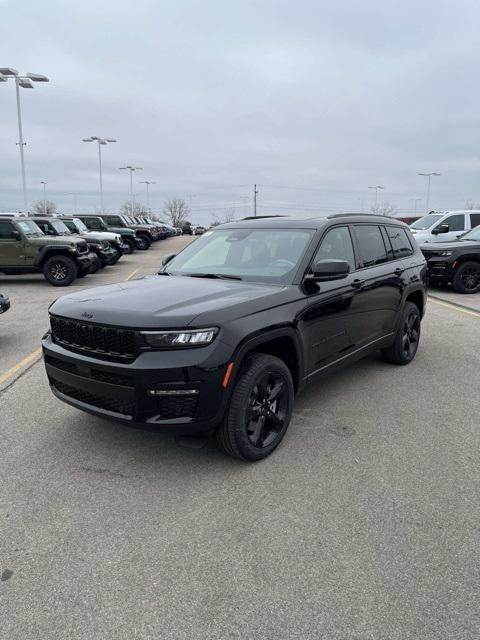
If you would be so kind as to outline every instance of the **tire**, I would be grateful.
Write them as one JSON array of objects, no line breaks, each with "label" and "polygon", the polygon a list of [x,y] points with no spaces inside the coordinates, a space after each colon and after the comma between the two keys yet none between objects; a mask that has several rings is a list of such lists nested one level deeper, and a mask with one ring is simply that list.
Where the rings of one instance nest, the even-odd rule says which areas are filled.
[{"label": "tire", "polygon": [[474,262],[467,262],[460,265],[456,271],[455,275],[452,282],[453,289],[457,292],[465,294],[470,294],[480,292],[480,263]]},{"label": "tire", "polygon": [[100,258],[97,257],[97,259],[91,266],[89,270],[89,273],[92,274],[97,273],[101,267],[102,266]]},{"label": "tire", "polygon": [[280,443],[288,428],[292,413],[294,401],[294,386],[291,372],[284,362],[274,356],[255,353],[247,357],[240,371],[231,396],[226,416],[215,432],[217,444],[222,451],[230,456],[247,461],[258,461],[270,455]]},{"label": "tire", "polygon": [[77,273],[77,278],[83,278],[88,274],[90,273],[90,269],[85,270],[79,271]]},{"label": "tire", "polygon": [[142,235],[137,235],[138,239],[141,243],[138,248],[140,249],[138,250],[147,250],[149,249],[151,245],[151,241],[149,237],[147,235],[141,234]]},{"label": "tire", "polygon": [[43,273],[46,280],[54,286],[68,286],[77,278],[77,267],[74,261],[67,256],[61,255],[57,255],[47,259],[43,266]]},{"label": "tire", "polygon": [[411,302],[406,302],[403,309],[402,314],[401,321],[395,337],[394,343],[389,347],[381,350],[382,358],[386,361],[394,364],[403,365],[409,364],[414,358],[418,349],[421,332],[421,315],[417,306]]},{"label": "tire", "polygon": [[121,254],[119,250],[115,247],[112,246],[112,250],[113,249],[115,253],[115,257],[114,258],[110,264],[113,265],[115,265],[119,260],[121,256]]},{"label": "tire", "polygon": [[134,251],[136,247],[135,243],[131,238],[127,237],[122,239],[123,243],[128,247],[125,250],[125,254],[130,255]]}]

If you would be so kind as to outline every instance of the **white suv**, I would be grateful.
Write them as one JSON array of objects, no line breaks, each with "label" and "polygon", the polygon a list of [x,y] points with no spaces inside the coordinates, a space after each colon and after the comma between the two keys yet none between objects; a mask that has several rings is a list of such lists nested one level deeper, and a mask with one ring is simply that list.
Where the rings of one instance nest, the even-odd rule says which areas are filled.
[{"label": "white suv", "polygon": [[418,244],[424,243],[445,242],[455,240],[464,233],[480,224],[480,210],[457,210],[459,211],[433,212],[421,218],[410,225],[410,228]]}]

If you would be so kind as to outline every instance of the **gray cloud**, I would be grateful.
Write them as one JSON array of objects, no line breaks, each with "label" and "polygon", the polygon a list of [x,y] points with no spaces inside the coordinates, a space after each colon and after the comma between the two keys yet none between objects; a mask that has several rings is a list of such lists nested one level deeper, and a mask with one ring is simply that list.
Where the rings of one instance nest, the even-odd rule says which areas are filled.
[{"label": "gray cloud", "polygon": [[[82,2],[11,0],[0,2],[4,27],[1,65],[48,74],[52,82],[22,93],[30,200],[40,197],[39,180],[47,180],[50,197],[69,209],[73,199],[64,193],[79,191],[79,205],[86,209],[98,205],[96,156],[94,146],[81,143],[82,136],[97,135],[117,137],[118,143],[104,149],[105,206],[114,209],[128,196],[128,179],[117,167],[129,162],[144,167],[138,178],[156,180],[150,203],[158,209],[167,196],[190,196],[195,219],[208,222],[211,212],[236,206],[239,215],[249,210],[253,183],[259,183],[261,212],[294,213],[360,208],[361,197],[370,197],[369,184],[384,184],[386,198],[405,211],[412,208],[412,198],[424,196],[424,184],[417,171],[441,171],[432,188],[432,205],[443,208],[462,206],[466,198],[480,199],[477,133],[479,129],[477,71],[479,6],[474,2],[462,1],[443,6],[432,1],[392,3],[372,1],[321,2],[317,0],[228,2],[215,0],[193,1]],[[11,82],[0,84],[1,210],[21,207],[14,92]]]}]

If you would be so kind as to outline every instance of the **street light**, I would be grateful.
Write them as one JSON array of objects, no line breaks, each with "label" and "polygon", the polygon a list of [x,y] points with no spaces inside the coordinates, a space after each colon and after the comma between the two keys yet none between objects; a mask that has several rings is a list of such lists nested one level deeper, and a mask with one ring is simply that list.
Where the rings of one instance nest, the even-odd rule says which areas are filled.
[{"label": "street light", "polygon": [[140,167],[134,167],[130,165],[128,165],[124,167],[120,167],[119,170],[128,170],[130,174],[130,191],[131,213],[132,217],[134,214],[134,209],[135,201],[134,203],[133,184],[133,172],[138,170],[142,170],[142,168]]},{"label": "street light", "polygon": [[20,101],[20,88],[34,88],[33,82],[50,82],[46,76],[40,74],[28,73],[24,75],[20,75],[16,69],[8,68],[0,68],[0,82],[5,82],[10,79],[14,79],[16,90],[17,113],[19,136],[19,141],[17,144],[19,147],[21,164],[22,182],[24,206],[24,212],[28,211],[28,202],[26,180],[24,154],[24,147],[26,144],[23,140],[23,136]]},{"label": "street light", "polygon": [[429,210],[430,189],[431,181],[431,177],[434,176],[439,176],[442,174],[435,172],[432,172],[428,173],[418,173],[418,175],[426,177],[428,177],[426,199],[425,213],[428,214]]},{"label": "street light", "polygon": [[102,213],[104,212],[103,191],[102,166],[101,146],[110,143],[114,143],[118,141],[115,139],[101,138],[97,136],[90,136],[92,137],[82,139],[83,142],[98,142],[99,172],[100,199],[100,205]]},{"label": "street light", "polygon": [[382,190],[385,188],[382,186],[378,185],[376,186],[371,186],[367,187],[370,189],[374,189],[375,191],[375,207],[377,206],[378,200],[378,190]]},{"label": "street light", "polygon": [[46,187],[47,183],[48,182],[44,181],[39,182],[43,185],[43,203],[44,213],[45,217],[47,215],[46,198]]},{"label": "street light", "polygon": [[144,181],[140,181],[139,184],[145,184],[146,186],[147,207],[150,211],[149,189],[149,185],[153,185],[157,183],[154,181],[150,181],[146,180]]}]

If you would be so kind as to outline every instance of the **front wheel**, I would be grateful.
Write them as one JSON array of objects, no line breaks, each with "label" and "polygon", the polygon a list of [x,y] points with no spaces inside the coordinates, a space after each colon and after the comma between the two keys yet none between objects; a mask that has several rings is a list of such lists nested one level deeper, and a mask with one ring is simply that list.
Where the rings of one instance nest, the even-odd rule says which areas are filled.
[{"label": "front wheel", "polygon": [[138,235],[139,247],[138,245],[139,250],[146,250],[150,248],[151,242],[150,238],[148,236],[141,234],[143,235]]},{"label": "front wheel", "polygon": [[454,290],[460,293],[467,294],[476,293],[480,291],[480,263],[472,262],[467,262],[460,265],[456,271],[452,284]]},{"label": "front wheel", "polygon": [[115,247],[114,246],[110,247],[112,248],[114,252],[114,256],[110,264],[113,265],[115,265],[119,260],[121,256],[121,254],[119,250]]},{"label": "front wheel", "polygon": [[128,237],[126,237],[122,239],[123,242],[126,246],[125,251],[124,249],[125,254],[130,255],[135,250],[136,246],[134,240]]},{"label": "front wheel", "polygon": [[68,286],[74,281],[77,276],[77,267],[74,261],[67,256],[61,255],[53,256],[46,261],[43,267],[43,273],[46,280],[54,286]]},{"label": "front wheel", "polygon": [[411,302],[406,302],[404,306],[399,327],[396,334],[394,342],[390,347],[381,350],[381,354],[384,360],[394,364],[405,365],[410,363],[414,358],[418,349],[421,330],[421,315],[417,306]]},{"label": "front wheel", "polygon": [[258,461],[268,456],[280,443],[288,428],[292,414],[294,398],[294,387],[291,372],[284,362],[274,356],[256,353],[249,356],[243,365],[235,384],[226,416],[216,432],[217,443],[222,451],[231,456],[247,461]]}]

